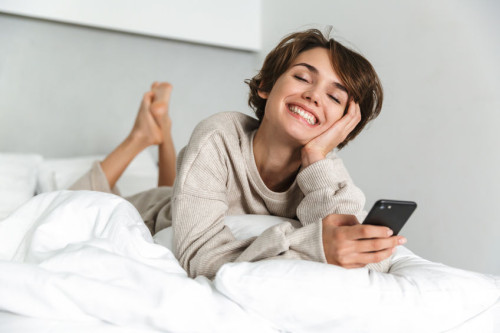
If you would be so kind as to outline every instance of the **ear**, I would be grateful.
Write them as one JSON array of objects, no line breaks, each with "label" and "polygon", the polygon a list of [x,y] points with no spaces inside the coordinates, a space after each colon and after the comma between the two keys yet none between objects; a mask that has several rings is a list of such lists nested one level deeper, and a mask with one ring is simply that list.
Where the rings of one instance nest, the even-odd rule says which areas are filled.
[{"label": "ear", "polygon": [[263,85],[262,81],[259,85],[258,94],[260,98],[261,96],[261,98],[266,100],[267,98],[268,100],[269,93],[266,92],[262,90],[261,89]]},{"label": "ear", "polygon": [[267,100],[269,94],[268,93],[261,90],[258,90],[258,94],[260,98],[261,97],[263,99]]}]

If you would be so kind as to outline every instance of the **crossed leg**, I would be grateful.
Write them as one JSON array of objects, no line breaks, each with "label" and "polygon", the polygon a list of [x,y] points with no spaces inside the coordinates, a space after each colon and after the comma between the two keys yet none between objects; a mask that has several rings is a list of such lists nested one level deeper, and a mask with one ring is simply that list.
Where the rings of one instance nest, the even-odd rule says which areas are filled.
[{"label": "crossed leg", "polygon": [[176,163],[176,155],[171,132],[171,119],[168,112],[168,108],[172,87],[169,83],[163,82],[154,82],[151,87],[151,90],[145,93],[142,99],[141,104],[132,129],[130,133],[121,144],[110,153],[101,163],[101,167],[112,189],[118,180],[132,160],[143,150],[149,146],[154,145],[158,145],[159,149],[159,173],[158,186],[172,186],[174,182],[176,173],[175,167]]}]

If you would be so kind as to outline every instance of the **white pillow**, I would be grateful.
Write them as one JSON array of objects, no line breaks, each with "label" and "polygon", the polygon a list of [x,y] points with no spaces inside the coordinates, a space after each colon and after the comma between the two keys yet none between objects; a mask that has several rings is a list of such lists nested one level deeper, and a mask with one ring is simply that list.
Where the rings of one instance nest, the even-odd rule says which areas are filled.
[{"label": "white pillow", "polygon": [[32,197],[35,193],[36,182],[38,170],[38,167],[42,161],[42,156],[35,154],[26,154],[0,153],[0,221],[13,211]]},{"label": "white pillow", "polygon": [[144,150],[132,161],[118,181],[117,186],[122,196],[127,197],[143,191],[157,187],[158,181],[158,167],[156,162],[148,150]]},{"label": "white pillow", "polygon": [[[268,321],[275,327],[285,331],[306,332],[441,332],[457,326],[493,306],[500,296],[500,278],[457,269],[422,259],[403,247],[399,247],[388,275],[364,269],[345,269],[337,266],[299,260],[272,260],[253,263],[227,263],[220,269],[214,281],[217,289],[246,310],[257,314]],[[226,216],[225,222],[238,240],[257,235],[269,227],[288,220],[283,218],[263,215]],[[172,228],[167,228],[155,235],[155,242],[171,246]]]},{"label": "white pillow", "polygon": [[[93,162],[97,160],[103,160],[105,156],[101,155],[90,155],[81,157],[45,159],[40,167],[40,172],[37,185],[37,192],[40,193],[66,189],[74,183],[77,179],[90,170]],[[117,187],[122,196],[129,196],[154,187],[157,185],[158,172],[156,164],[148,150],[142,152],[133,160],[117,183]]]},{"label": "white pillow", "polygon": [[80,177],[89,170],[93,162],[97,160],[101,160],[105,157],[102,155],[90,155],[90,156],[67,158],[45,158],[40,167],[37,183],[37,192],[40,193],[49,192],[66,189],[76,181]]}]

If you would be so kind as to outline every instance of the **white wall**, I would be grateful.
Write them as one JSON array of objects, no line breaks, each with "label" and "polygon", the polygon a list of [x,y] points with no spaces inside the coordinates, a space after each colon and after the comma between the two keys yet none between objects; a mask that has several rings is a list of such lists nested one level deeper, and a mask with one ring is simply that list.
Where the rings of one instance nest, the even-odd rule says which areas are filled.
[{"label": "white wall", "polygon": [[145,35],[199,43],[254,51],[260,49],[260,0],[212,0],[208,1],[190,0],[143,0],[139,3],[135,0],[46,0],[42,1],[34,0],[1,0],[0,5],[0,12],[82,25]]},{"label": "white wall", "polygon": [[356,183],[363,189],[367,197],[367,209],[379,198],[417,200],[419,207],[402,233],[409,238],[408,247],[423,257],[457,267],[490,273],[500,274],[500,96],[500,1],[415,0],[409,1],[386,0],[368,1],[275,0],[263,2],[263,55],[269,51],[283,35],[305,27],[310,23],[333,25],[334,35],[366,56],[378,71],[385,89],[385,100],[382,114],[366,131],[340,153]]},{"label": "white wall", "polygon": [[177,151],[186,144],[195,125],[202,119],[216,112],[234,110],[248,111],[246,100],[248,89],[243,80],[254,75],[254,53],[123,33],[0,14],[0,151],[40,153],[47,157],[62,157],[108,153],[130,132],[142,96],[155,80],[169,81],[174,85],[170,111],[173,121],[173,132]]}]

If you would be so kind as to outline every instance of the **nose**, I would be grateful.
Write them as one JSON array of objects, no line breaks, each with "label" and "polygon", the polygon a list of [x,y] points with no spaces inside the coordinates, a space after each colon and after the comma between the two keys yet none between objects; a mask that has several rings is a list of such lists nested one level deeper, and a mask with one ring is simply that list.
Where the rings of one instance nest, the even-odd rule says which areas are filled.
[{"label": "nose", "polygon": [[303,98],[312,103],[316,106],[319,106],[320,101],[319,96],[319,95],[313,87],[312,89],[306,90],[303,94]]}]

